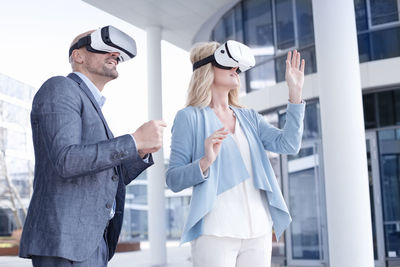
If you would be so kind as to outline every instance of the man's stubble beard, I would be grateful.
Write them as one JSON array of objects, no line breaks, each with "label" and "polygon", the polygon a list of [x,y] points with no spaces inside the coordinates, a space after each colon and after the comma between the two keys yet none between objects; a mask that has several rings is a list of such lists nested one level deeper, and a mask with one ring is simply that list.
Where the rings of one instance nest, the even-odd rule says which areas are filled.
[{"label": "man's stubble beard", "polygon": [[93,68],[89,66],[87,66],[87,70],[91,73],[97,76],[108,77],[106,78],[111,78],[112,80],[117,78],[118,77],[118,73],[115,67],[111,69],[106,67],[108,66],[104,65],[103,66],[101,70],[101,71],[96,68]]},{"label": "man's stubble beard", "polygon": [[118,76],[119,75],[117,69],[116,71],[116,67],[112,69],[107,68],[104,64],[103,69],[103,75],[106,77],[113,78],[111,79],[116,79]]}]

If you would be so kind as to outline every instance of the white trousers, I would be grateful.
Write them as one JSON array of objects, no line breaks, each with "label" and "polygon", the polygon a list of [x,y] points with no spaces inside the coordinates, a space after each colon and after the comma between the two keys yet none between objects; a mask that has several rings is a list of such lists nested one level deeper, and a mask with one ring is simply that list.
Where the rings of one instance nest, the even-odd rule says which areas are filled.
[{"label": "white trousers", "polygon": [[193,264],[193,267],[271,267],[272,235],[272,230],[269,234],[256,238],[245,239],[225,237],[209,236],[203,235],[191,242],[191,248]]}]

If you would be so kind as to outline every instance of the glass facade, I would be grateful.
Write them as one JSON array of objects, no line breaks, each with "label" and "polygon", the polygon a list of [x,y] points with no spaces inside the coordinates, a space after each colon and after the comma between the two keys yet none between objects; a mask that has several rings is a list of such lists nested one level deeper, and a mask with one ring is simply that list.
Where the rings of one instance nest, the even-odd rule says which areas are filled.
[{"label": "glass facade", "polygon": [[[377,139],[378,155],[375,160],[370,154],[371,147],[367,139],[367,155],[369,166],[369,172],[372,173],[371,166],[375,163],[378,167],[378,174],[376,178],[381,191],[381,200],[371,193],[371,205],[377,205],[374,203],[381,203],[382,214],[377,214],[383,217],[378,218],[373,209],[371,213],[373,225],[374,251],[375,259],[377,259],[379,246],[384,247],[385,256],[389,261],[400,258],[400,156],[400,98],[400,88],[390,88],[390,89],[364,94],[363,96],[365,120],[365,127],[368,132],[376,133]],[[380,229],[383,233],[384,244],[379,243],[379,237],[377,233]],[[377,219],[380,219],[380,224],[376,223]],[[370,182],[370,186],[374,184]]]},{"label": "glass facade", "polygon": [[358,36],[358,41],[360,62],[364,62],[400,56],[400,31],[399,8],[400,2],[397,0],[354,0],[355,7],[356,21]]},{"label": "glass facade", "polygon": [[124,219],[120,237],[120,241],[125,242],[135,242],[148,239],[148,222],[147,217],[148,213],[147,198],[147,174],[145,170],[132,182],[126,187],[126,195],[125,204]]},{"label": "glass facade", "polygon": [[381,176],[381,184],[383,208],[383,219],[386,251],[388,257],[400,257],[400,176],[400,129],[391,129],[389,130],[382,130],[378,131],[380,164],[381,170],[380,174]]},{"label": "glass facade", "polygon": [[[273,239],[273,262],[283,265],[282,259],[286,259],[288,266],[309,264],[317,266],[327,263],[326,250],[327,235],[325,225],[324,180],[322,167],[319,165],[322,160],[321,137],[319,113],[319,102],[311,100],[307,102],[304,123],[304,130],[301,151],[296,155],[279,155],[272,153],[268,153],[270,159],[278,180],[282,187],[282,190],[292,216],[293,220],[285,235],[279,242]],[[276,110],[263,113],[265,118],[270,124],[283,129],[286,119],[286,106]]]},{"label": "glass facade", "polygon": [[[7,76],[0,74],[0,168],[2,171],[0,174],[0,236],[7,236],[11,235],[13,230],[21,227],[25,217],[22,206],[16,200],[14,205],[11,200],[11,196],[16,196],[12,193],[14,188],[24,204],[29,202],[32,188],[33,170],[34,159],[29,117],[31,101],[36,90],[32,87],[15,80]],[[17,210],[16,214],[12,210]]]},{"label": "glass facade", "polygon": [[[127,186],[126,193],[125,212],[123,226],[121,232],[120,241],[125,242],[131,242],[148,240],[148,210],[147,187],[148,185],[146,171],[145,171],[130,184]],[[165,213],[167,225],[167,240],[177,240],[181,238],[184,223],[188,213],[191,193],[175,194],[166,187],[165,190],[166,200]]]},{"label": "glass facade", "polygon": [[[312,0],[243,0],[223,16],[212,31],[210,39],[222,43],[229,39],[233,39],[243,42],[252,48],[256,58],[256,66],[243,75],[247,92],[262,89],[280,82],[284,81],[286,53],[290,50],[296,49],[301,52],[302,56],[307,61],[305,73],[308,74],[317,72],[312,9]],[[370,61],[400,56],[400,28],[399,11],[400,0],[354,0],[360,63]]]},{"label": "glass facade", "polygon": [[244,0],[235,6],[232,10],[225,14],[217,24],[211,34],[211,39],[222,43],[230,39],[234,39],[245,43],[252,48],[256,58],[256,66],[245,73],[246,87],[247,92],[262,89],[268,86],[273,85],[284,80],[286,54],[288,50],[298,49],[307,61],[306,70],[306,74],[316,72],[316,67],[311,0]]}]

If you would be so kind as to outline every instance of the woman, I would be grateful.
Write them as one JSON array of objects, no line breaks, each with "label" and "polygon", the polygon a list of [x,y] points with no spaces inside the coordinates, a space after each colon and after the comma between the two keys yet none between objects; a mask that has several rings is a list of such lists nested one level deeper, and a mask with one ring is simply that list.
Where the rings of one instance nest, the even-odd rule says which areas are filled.
[{"label": "woman", "polygon": [[195,267],[270,266],[272,242],[272,226],[278,239],[292,221],[265,151],[290,154],[298,153],[301,143],[305,105],[301,97],[304,78],[304,60],[300,61],[300,54],[296,50],[288,53],[286,64],[286,79],[289,89],[289,99],[286,123],[283,130],[271,126],[254,110],[243,108],[238,101],[240,82],[236,67],[229,68],[219,65],[215,60],[204,65],[204,59],[210,56],[221,46],[217,42],[199,44],[191,50],[190,60],[194,65],[194,71],[190,82],[187,103],[187,107],[177,113],[172,130],[172,136],[170,162],[166,177],[168,185],[174,193],[193,186],[193,190],[189,214],[183,231],[182,242],[191,242],[193,263]]}]

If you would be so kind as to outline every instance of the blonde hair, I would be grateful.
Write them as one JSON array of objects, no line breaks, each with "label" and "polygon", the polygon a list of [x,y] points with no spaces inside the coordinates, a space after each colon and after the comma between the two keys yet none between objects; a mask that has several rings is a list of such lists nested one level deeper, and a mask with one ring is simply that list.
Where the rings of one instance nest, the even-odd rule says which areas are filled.
[{"label": "blonde hair", "polygon": [[[204,107],[208,106],[211,102],[212,95],[211,94],[211,87],[213,83],[214,79],[214,72],[213,65],[209,63],[198,68],[192,73],[191,79],[189,85],[186,106]],[[216,42],[209,42],[207,43],[201,43],[197,44],[191,49],[190,54],[190,59],[192,64],[213,54],[220,44]],[[240,78],[238,88],[231,90],[228,95],[228,104],[237,107],[243,107],[239,102],[238,98],[240,85]]]}]

